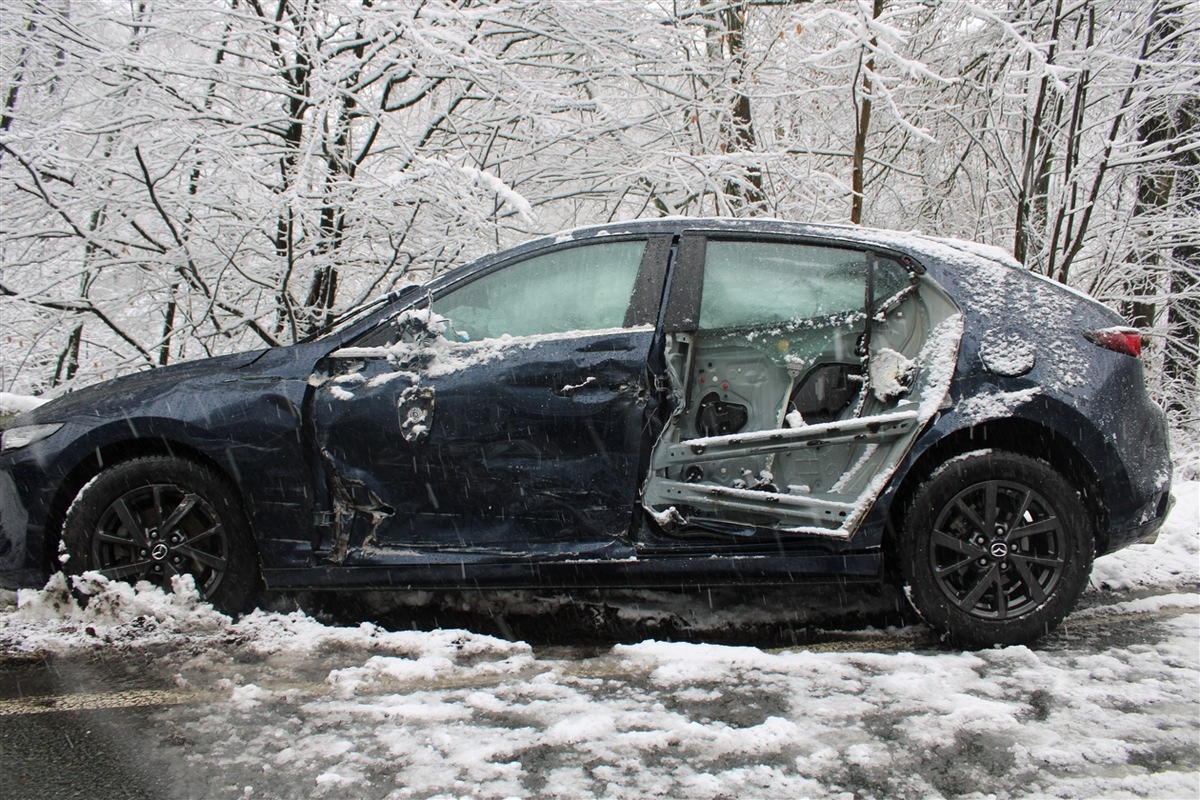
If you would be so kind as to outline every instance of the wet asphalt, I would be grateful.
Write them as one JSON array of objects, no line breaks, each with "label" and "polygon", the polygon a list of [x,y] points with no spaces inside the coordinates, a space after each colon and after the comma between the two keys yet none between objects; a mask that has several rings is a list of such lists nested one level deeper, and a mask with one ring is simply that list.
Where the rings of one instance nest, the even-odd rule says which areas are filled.
[{"label": "wet asphalt", "polygon": [[149,744],[148,737],[156,736],[152,718],[157,709],[152,705],[129,708],[111,696],[132,685],[161,682],[143,669],[132,671],[129,656],[117,660],[93,659],[0,658],[0,737],[0,799],[35,800],[42,798],[107,798],[134,799],[167,797],[170,793],[168,778],[142,755]]},{"label": "wet asphalt", "polygon": [[[339,654],[329,654],[282,666],[246,657],[244,652],[181,653],[165,646],[156,650],[95,651],[87,654],[58,657],[0,653],[0,800],[38,800],[53,798],[189,798],[188,784],[207,770],[203,749],[176,731],[170,708],[185,706],[190,716],[202,715],[206,692],[223,698],[217,683],[234,669],[243,680],[265,686],[284,684],[305,693],[321,693],[324,676],[338,665]],[[857,634],[846,629],[737,632],[731,638],[757,637],[768,646],[826,651],[837,650],[938,652],[946,648],[923,628],[910,626],[886,633]],[[1060,632],[1039,646],[1060,651],[1096,652],[1109,647],[1129,647],[1154,638],[1154,612],[1096,625],[1074,625],[1068,635]],[[538,656],[583,662],[607,650],[614,640],[635,639],[646,631],[626,630],[613,639],[586,632],[534,644]],[[489,633],[501,633],[531,641],[538,637],[526,635],[555,627],[555,620],[494,617],[463,626]],[[196,661],[212,661],[208,688],[183,689],[174,681],[182,660],[194,665]],[[444,619],[441,623],[471,623],[470,619]],[[397,628],[412,620],[394,619]]]}]

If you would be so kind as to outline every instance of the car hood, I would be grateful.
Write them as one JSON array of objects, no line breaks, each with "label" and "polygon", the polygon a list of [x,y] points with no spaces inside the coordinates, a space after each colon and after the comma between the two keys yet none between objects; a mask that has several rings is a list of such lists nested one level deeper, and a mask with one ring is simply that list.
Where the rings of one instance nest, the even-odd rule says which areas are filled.
[{"label": "car hood", "polygon": [[118,417],[124,410],[137,407],[169,390],[177,392],[180,384],[243,369],[258,361],[268,351],[258,350],[187,362],[128,375],[88,386],[69,393],[20,415],[14,422],[13,426],[72,421],[76,419]]}]

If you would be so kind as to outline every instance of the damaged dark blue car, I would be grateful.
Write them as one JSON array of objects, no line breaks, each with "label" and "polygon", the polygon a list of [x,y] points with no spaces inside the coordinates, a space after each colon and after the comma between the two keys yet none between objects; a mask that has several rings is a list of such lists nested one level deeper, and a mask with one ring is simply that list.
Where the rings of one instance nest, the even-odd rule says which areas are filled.
[{"label": "damaged dark blue car", "polygon": [[245,608],[257,589],[485,587],[509,588],[670,587],[896,579],[922,618],[958,643],[1028,642],[1060,623],[1086,585],[1094,556],[1155,537],[1169,506],[1170,471],[1164,416],[1145,391],[1139,336],[1107,308],[1014,265],[992,248],[918,235],[771,221],[668,219],[589,228],[531,242],[385,298],[310,342],[144,372],[77,391],[23,415],[4,433],[0,467],[0,575],[5,586],[38,585],[54,570],[97,570],[113,579],[167,583],[174,575],[191,574],[202,595],[227,612]]}]

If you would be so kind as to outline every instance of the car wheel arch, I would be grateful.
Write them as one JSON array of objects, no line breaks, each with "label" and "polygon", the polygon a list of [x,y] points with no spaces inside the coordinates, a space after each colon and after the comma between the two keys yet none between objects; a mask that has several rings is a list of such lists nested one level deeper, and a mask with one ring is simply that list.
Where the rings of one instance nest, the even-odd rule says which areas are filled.
[{"label": "car wheel arch", "polygon": [[46,547],[42,557],[47,575],[58,569],[58,547],[62,540],[63,528],[69,508],[84,487],[104,470],[119,464],[148,457],[170,457],[192,462],[210,471],[223,482],[247,519],[251,519],[245,497],[237,488],[238,484],[227,468],[198,449],[179,442],[157,437],[115,441],[92,450],[75,465],[61,482],[50,507],[45,532]]},{"label": "car wheel arch", "polygon": [[890,561],[894,559],[895,533],[903,524],[910,504],[920,488],[942,464],[968,452],[990,448],[1043,461],[1063,477],[1087,502],[1085,506],[1091,515],[1090,525],[1095,538],[1096,552],[1104,552],[1108,527],[1108,512],[1098,475],[1073,440],[1047,425],[1020,417],[1009,417],[990,420],[974,425],[966,425],[949,432],[915,455],[899,477],[897,490],[889,503],[884,546]]},{"label": "car wheel arch", "polygon": [[1095,554],[1095,536],[1088,524],[1088,510],[1071,481],[1043,460],[984,445],[950,459],[937,468],[906,505],[905,526],[895,532],[899,547],[893,564],[911,608],[950,642],[972,646],[1025,644],[1051,631],[1072,609],[1087,584]]},{"label": "car wheel arch", "polygon": [[61,547],[70,558],[60,564],[67,575],[80,575],[94,569],[114,581],[133,583],[145,580],[176,592],[175,576],[191,577],[199,594],[221,612],[232,615],[248,610],[261,583],[261,560],[244,505],[225,474],[204,462],[169,453],[139,456],[104,465],[82,488],[67,510],[61,532]]}]

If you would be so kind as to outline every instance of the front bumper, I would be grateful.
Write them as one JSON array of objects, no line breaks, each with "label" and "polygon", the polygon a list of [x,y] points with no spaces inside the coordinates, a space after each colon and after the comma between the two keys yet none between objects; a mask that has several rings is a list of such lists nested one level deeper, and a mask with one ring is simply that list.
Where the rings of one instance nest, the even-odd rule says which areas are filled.
[{"label": "front bumper", "polygon": [[29,524],[29,516],[12,475],[6,471],[0,471],[0,588],[9,589],[36,587],[44,585],[45,577],[41,570],[27,564],[27,547]]},{"label": "front bumper", "polygon": [[6,589],[40,587],[44,585],[54,560],[45,537],[53,493],[50,488],[61,484],[61,476],[48,474],[45,467],[49,450],[40,442],[18,450],[0,454],[0,586]]}]

